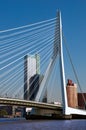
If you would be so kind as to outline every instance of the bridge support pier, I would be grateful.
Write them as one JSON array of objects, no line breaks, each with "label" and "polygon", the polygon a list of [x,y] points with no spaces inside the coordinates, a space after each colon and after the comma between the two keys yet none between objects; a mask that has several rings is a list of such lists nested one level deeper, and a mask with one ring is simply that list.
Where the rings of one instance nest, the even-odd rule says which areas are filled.
[{"label": "bridge support pier", "polygon": [[53,114],[62,114],[62,111],[58,109],[58,110],[45,109],[41,108],[33,108],[30,114],[38,115],[47,116],[51,116]]},{"label": "bridge support pier", "polygon": [[31,112],[26,114],[26,119],[56,119],[59,118],[57,119],[62,118],[62,109],[53,110],[49,109],[37,108],[32,108],[32,111]]},{"label": "bridge support pier", "polygon": [[57,120],[59,119],[60,120],[68,120],[72,119],[72,115],[63,115],[62,110],[50,110],[46,109],[48,110],[45,109],[33,108],[34,109],[30,112],[32,113],[27,113],[26,116],[27,121],[29,119],[33,119],[31,120],[36,119],[44,119],[55,120],[53,119]]}]

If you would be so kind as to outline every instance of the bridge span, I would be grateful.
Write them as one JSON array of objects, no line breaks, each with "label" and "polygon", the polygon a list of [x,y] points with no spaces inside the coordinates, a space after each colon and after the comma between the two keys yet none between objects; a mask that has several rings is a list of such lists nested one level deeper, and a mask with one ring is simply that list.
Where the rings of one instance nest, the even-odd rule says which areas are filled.
[{"label": "bridge span", "polygon": [[26,107],[34,107],[44,109],[57,110],[62,110],[62,106],[60,105],[52,104],[40,102],[33,101],[25,100],[17,99],[3,98],[0,97],[0,104],[9,105],[23,106]]}]

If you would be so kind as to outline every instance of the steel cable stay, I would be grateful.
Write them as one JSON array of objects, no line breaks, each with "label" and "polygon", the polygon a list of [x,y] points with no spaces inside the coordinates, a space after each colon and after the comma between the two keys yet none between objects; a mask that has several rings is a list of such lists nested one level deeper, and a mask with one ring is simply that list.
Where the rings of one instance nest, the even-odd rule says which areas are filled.
[{"label": "steel cable stay", "polygon": [[[15,60],[7,64],[7,65],[4,66],[2,68],[0,68],[0,71],[8,67],[8,66],[12,65],[14,63],[22,59],[24,57],[24,55],[20,57],[17,59],[14,60]],[[34,50],[31,51],[31,52],[29,52],[30,55],[32,52],[37,51],[37,48],[34,49]],[[27,51],[29,50],[27,49]],[[43,42],[43,41],[42,41]],[[48,42],[49,42],[49,41]],[[46,44],[46,43],[45,43]],[[28,53],[28,52],[27,52]]]},{"label": "steel cable stay", "polygon": [[[38,33],[33,36],[22,39],[19,40],[15,42],[16,41],[12,42],[11,41],[11,45],[8,45],[2,49],[1,47],[0,50],[0,54],[1,54],[5,52],[5,53],[9,51],[10,49],[10,52],[13,48],[14,50],[23,46],[25,46],[28,44],[24,44],[30,42],[28,43],[31,44],[33,43],[30,43],[31,42],[37,39],[38,38],[40,38],[41,34],[44,38],[45,35],[50,35],[53,30],[53,28],[51,28],[45,31],[40,32],[42,33]],[[3,54],[3,55],[4,55],[5,54]]]},{"label": "steel cable stay", "polygon": [[0,40],[0,43],[2,47],[4,46],[8,46],[6,45],[12,44],[13,41],[17,42],[15,41],[20,40],[22,39],[22,41],[24,37],[25,38],[30,37],[36,34],[38,34],[43,31],[46,31],[48,29],[54,28],[55,25],[53,24],[51,25],[50,25],[46,27],[41,28],[34,31],[29,32],[25,34],[22,34],[18,36],[18,34],[16,37],[8,38],[10,39]]},{"label": "steel cable stay", "polygon": [[0,39],[4,39],[9,37],[16,36],[17,34],[17,36],[23,33],[24,33],[35,30],[39,29],[43,27],[47,27],[45,26],[50,25],[54,23],[55,22],[44,24],[43,25],[37,26],[33,28],[30,28],[26,30],[21,31],[14,33],[10,32],[12,33],[4,36],[0,36]]},{"label": "steel cable stay", "polygon": [[0,33],[5,33],[11,31],[17,30],[25,28],[30,27],[44,23],[55,20],[57,18],[53,18],[51,19],[39,22],[36,23],[23,26],[10,29],[0,31]]},{"label": "steel cable stay", "polygon": [[[42,46],[42,44],[39,44],[46,41],[47,42],[47,40],[49,40],[50,39],[53,38],[53,34],[51,33],[51,35],[50,36],[46,36],[41,38],[41,39],[37,39],[31,43],[34,43],[33,46],[31,46],[29,44],[27,46],[25,46],[25,48],[24,47],[23,48],[21,47],[16,50],[13,51],[13,53],[9,52],[7,54],[3,54],[1,57],[2,58],[3,56],[7,56],[8,58],[3,60],[3,61],[2,60],[0,64],[3,64],[4,62],[9,61],[10,59],[14,58],[19,55],[23,53],[26,52],[27,49],[29,51],[30,49],[33,49],[34,47],[37,47],[37,45],[35,43],[37,43],[38,42],[39,43],[38,46],[40,45],[40,46]],[[12,55],[11,57],[10,55]],[[9,58],[8,56],[10,56]],[[21,50],[19,51],[19,50]],[[18,51],[16,52],[16,51]],[[16,54],[16,53],[18,53]],[[13,54],[15,54],[13,55]],[[26,48],[27,47],[27,48]],[[15,53],[14,52],[15,52]],[[7,55],[8,54],[8,55]]]}]

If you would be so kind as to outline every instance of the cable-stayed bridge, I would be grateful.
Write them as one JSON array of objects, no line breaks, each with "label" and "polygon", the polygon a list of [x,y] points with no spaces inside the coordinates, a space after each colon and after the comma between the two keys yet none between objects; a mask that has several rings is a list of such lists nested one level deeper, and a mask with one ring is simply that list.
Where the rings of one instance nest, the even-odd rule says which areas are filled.
[{"label": "cable-stayed bridge", "polygon": [[[41,109],[46,109],[53,110],[54,113],[59,110],[61,111],[61,114],[66,115],[86,115],[86,111],[84,110],[80,110],[77,108],[72,108],[68,106],[68,102],[66,89],[65,72],[64,66],[63,47],[62,40],[63,36],[62,29],[61,14],[62,13],[58,12],[57,17],[49,20],[44,21],[29,25],[26,25],[21,27],[0,31],[0,98],[0,103],[2,104],[17,105],[19,106],[34,107]],[[73,69],[79,85],[81,91],[81,86],[80,86],[74,66],[72,65]],[[85,101],[83,94],[82,95]],[[70,62],[71,60],[71,56],[70,58]],[[54,103],[57,102],[57,104]]]}]

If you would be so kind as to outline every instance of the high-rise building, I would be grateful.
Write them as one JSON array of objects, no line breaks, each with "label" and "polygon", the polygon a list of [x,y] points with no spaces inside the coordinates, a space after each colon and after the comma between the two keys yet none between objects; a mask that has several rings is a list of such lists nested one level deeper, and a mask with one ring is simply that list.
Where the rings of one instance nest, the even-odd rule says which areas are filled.
[{"label": "high-rise building", "polygon": [[78,107],[78,103],[77,90],[77,85],[73,83],[72,84],[72,80],[68,80],[67,87],[66,88],[67,92],[68,106],[73,108],[77,108]]},{"label": "high-rise building", "polygon": [[31,84],[30,80],[31,78],[32,77],[36,74],[40,74],[40,56],[37,54],[32,56],[30,55],[26,55],[24,58],[24,98],[25,100],[29,100],[29,99],[30,91],[29,93]]}]

